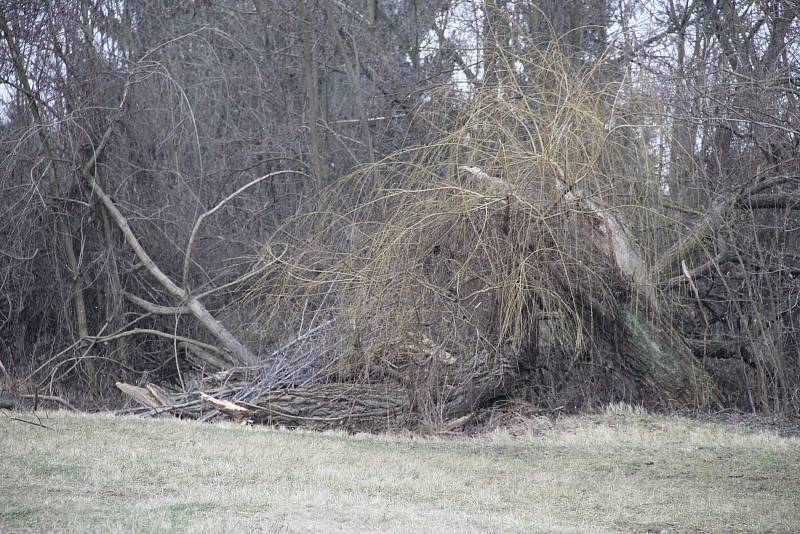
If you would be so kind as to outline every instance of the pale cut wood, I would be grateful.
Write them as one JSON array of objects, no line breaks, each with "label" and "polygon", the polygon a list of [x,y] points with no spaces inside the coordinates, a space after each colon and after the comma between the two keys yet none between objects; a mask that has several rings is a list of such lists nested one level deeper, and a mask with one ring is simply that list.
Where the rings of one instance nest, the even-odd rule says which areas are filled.
[{"label": "pale cut wood", "polygon": [[232,416],[234,421],[238,423],[244,422],[246,417],[251,412],[246,408],[242,407],[232,402],[223,399],[219,399],[205,393],[201,393],[200,395],[202,399],[206,401],[220,411]]},{"label": "pale cut wood", "polygon": [[451,432],[463,426],[471,420],[472,420],[475,414],[471,413],[465,415],[461,417],[456,418],[449,421],[444,424],[444,432]]},{"label": "pale cut wood", "polygon": [[120,382],[116,382],[116,386],[120,391],[129,396],[141,404],[151,408],[163,407],[164,403],[147,389],[132,385]]}]

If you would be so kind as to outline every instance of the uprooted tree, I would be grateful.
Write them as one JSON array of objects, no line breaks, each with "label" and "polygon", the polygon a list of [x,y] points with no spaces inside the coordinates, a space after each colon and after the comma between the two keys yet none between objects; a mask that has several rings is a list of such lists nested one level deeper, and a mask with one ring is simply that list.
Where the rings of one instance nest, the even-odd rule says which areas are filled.
[{"label": "uprooted tree", "polygon": [[635,400],[646,396],[679,405],[703,406],[716,398],[713,382],[661,307],[653,270],[638,249],[650,243],[634,241],[635,227],[649,216],[646,200],[659,197],[657,178],[640,174],[647,156],[625,124],[608,130],[609,117],[620,110],[607,106],[612,87],[597,85],[594,70],[577,78],[557,52],[531,58],[540,69],[524,88],[508,77],[481,92],[449,118],[452,130],[432,144],[411,149],[354,173],[323,193],[310,211],[290,222],[280,257],[274,255],[275,241],[262,257],[267,266],[252,291],[263,304],[266,324],[297,313],[335,319],[325,346],[318,347],[319,364],[329,371],[326,378],[349,383],[398,383],[404,385],[406,411],[419,410],[436,426],[461,417],[490,401],[517,391],[546,358],[586,358]]},{"label": "uprooted tree", "polygon": [[[661,29],[639,45],[625,41],[611,48],[604,27],[577,24],[604,1],[576,2],[567,17],[558,7],[509,9],[505,2],[482,2],[478,28],[463,27],[464,2],[432,3],[397,22],[374,1],[364,10],[334,2],[292,4],[287,16],[270,17],[270,2],[258,0],[251,11],[208,4],[165,13],[136,3],[111,3],[92,9],[50,5],[0,12],[4,60],[0,74],[16,96],[8,108],[4,140],[3,283],[8,295],[0,336],[12,355],[3,379],[56,399],[64,383],[102,398],[113,381],[145,411],[211,419],[225,412],[237,420],[376,428],[399,425],[454,429],[497,400],[519,398],[544,406],[577,408],[596,401],[625,400],[673,407],[723,404],[792,414],[800,403],[797,351],[797,250],[796,87],[793,80],[795,14],[780,2],[757,14],[710,2],[670,7]],[[660,67],[641,52],[668,40],[675,47],[678,88],[653,87],[643,72]],[[482,53],[472,58],[471,29]],[[627,32],[627,11],[616,22]],[[739,39],[750,27],[757,39]]]},{"label": "uprooted tree", "polygon": [[[608,132],[608,116],[621,110],[606,107],[610,88],[596,83],[596,70],[576,77],[557,50],[534,58],[541,70],[524,90],[509,77],[477,94],[471,102],[442,115],[453,129],[431,144],[404,151],[347,176],[320,194],[308,211],[288,221],[264,251],[249,298],[261,304],[264,324],[282,323],[300,333],[324,329],[297,379],[269,380],[271,388],[258,387],[268,372],[262,369],[258,380],[234,370],[207,381],[215,408],[235,416],[286,423],[346,424],[378,427],[410,421],[451,429],[492,400],[517,394],[547,358],[585,358],[630,399],[660,401],[682,406],[703,406],[717,399],[713,381],[661,309],[654,281],[657,277],[639,252],[632,227],[649,215],[643,204],[660,193],[640,186],[648,180],[658,189],[658,181],[638,173],[648,156],[624,125]],[[615,199],[635,195],[636,200],[622,207]],[[155,400],[148,404],[154,409],[171,404]],[[276,361],[295,351],[273,354]]]}]

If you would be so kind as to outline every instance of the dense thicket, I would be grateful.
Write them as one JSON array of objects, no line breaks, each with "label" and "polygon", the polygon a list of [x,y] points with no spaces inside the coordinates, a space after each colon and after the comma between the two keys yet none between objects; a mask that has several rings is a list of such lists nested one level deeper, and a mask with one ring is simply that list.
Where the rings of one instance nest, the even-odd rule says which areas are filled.
[{"label": "dense thicket", "polygon": [[199,389],[245,408],[262,420],[342,422],[399,416],[399,423],[451,428],[483,405],[515,397],[549,408],[622,400],[669,406],[723,406],[796,415],[800,412],[800,242],[798,144],[798,7],[793,0],[656,2],[461,0],[284,0],[168,2],[98,0],[3,2],[0,8],[0,348],[4,390],[88,401],[115,400],[114,382],[159,383],[163,388],[132,390],[142,403],[195,414],[204,404]]}]

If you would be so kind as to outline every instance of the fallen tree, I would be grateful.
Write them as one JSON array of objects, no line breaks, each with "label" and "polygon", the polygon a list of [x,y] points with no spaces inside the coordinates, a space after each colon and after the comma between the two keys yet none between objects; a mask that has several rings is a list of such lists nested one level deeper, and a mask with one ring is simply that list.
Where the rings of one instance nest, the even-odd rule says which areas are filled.
[{"label": "fallen tree", "polygon": [[[591,74],[575,80],[556,54],[537,59],[552,62],[550,69],[541,68],[537,94],[512,84],[477,94],[458,124],[437,143],[399,154],[340,180],[317,198],[313,207],[281,228],[283,254],[276,256],[266,247],[250,297],[262,304],[264,322],[295,324],[301,333],[307,315],[335,317],[306,364],[308,380],[269,380],[270,388],[254,377],[207,382],[205,401],[197,397],[189,414],[205,419],[223,413],[260,422],[381,428],[398,425],[449,429],[496,399],[516,395],[530,385],[542,368],[570,366],[578,376],[599,367],[621,390],[620,398],[671,406],[703,406],[717,399],[712,380],[664,311],[655,282],[670,263],[696,249],[699,231],[679,241],[660,258],[635,241],[637,221],[652,211],[644,206],[659,194],[642,186],[658,180],[619,169],[648,167],[636,162],[647,154],[629,142],[624,128],[607,131],[607,100]],[[638,201],[618,205],[615,198],[642,189]],[[280,361],[288,352],[277,351],[263,361]],[[185,397],[175,402],[187,412]]]}]

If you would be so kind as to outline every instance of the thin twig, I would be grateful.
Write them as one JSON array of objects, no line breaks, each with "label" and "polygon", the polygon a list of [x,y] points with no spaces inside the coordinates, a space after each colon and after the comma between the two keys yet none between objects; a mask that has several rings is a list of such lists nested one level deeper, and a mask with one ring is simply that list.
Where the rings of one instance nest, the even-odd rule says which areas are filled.
[{"label": "thin twig", "polygon": [[12,420],[24,423],[43,428],[50,430],[53,430],[53,428],[43,424],[44,423],[31,421],[24,419],[10,416],[9,419]]}]

